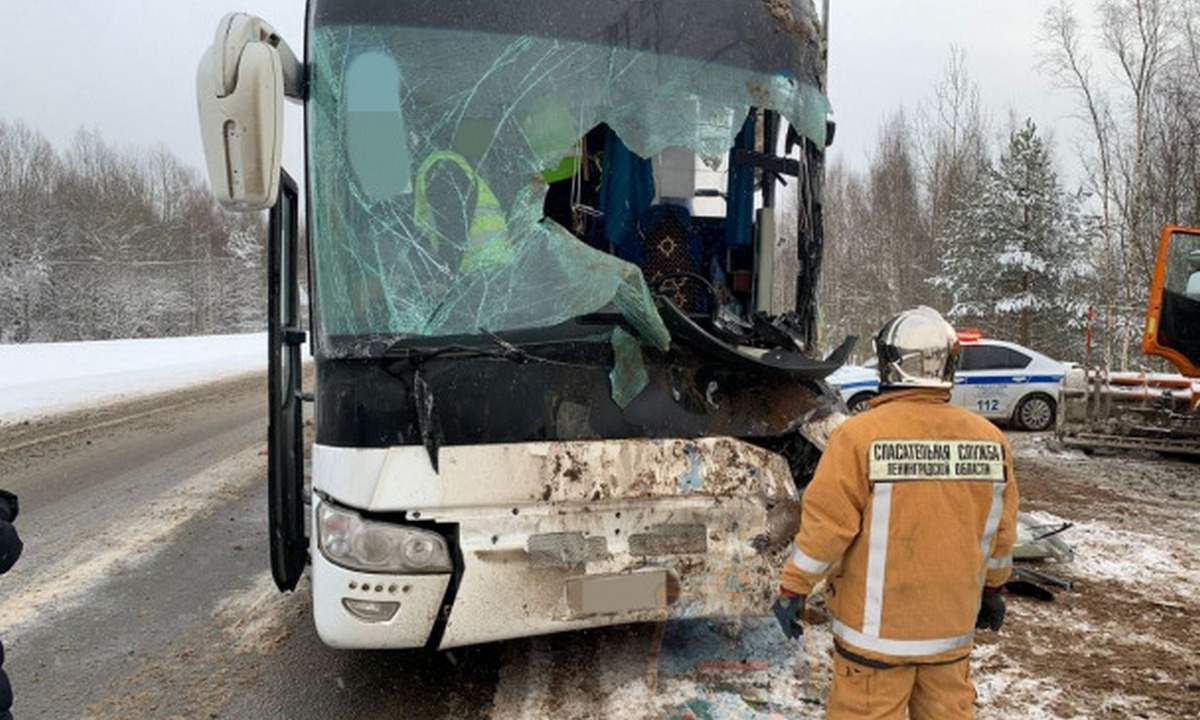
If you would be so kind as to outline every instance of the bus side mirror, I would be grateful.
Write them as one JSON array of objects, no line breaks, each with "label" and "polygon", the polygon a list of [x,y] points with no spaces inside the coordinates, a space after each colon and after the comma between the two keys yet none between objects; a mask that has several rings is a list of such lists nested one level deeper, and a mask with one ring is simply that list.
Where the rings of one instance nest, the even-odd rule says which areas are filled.
[{"label": "bus side mirror", "polygon": [[256,211],[274,206],[278,192],[281,163],[284,94],[300,97],[302,68],[292,52],[268,24],[255,17],[241,13],[229,13],[219,22],[214,41],[202,58],[197,72],[197,96],[202,138],[210,181],[217,199],[224,208],[240,211]]}]

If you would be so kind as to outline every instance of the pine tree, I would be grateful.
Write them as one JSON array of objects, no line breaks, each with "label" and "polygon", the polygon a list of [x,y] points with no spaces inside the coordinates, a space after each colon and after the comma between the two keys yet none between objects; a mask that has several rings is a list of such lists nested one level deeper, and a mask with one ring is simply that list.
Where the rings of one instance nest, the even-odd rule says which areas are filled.
[{"label": "pine tree", "polygon": [[1009,145],[994,168],[983,169],[972,187],[970,201],[953,215],[939,244],[943,254],[941,271],[934,284],[950,293],[954,302],[949,314],[955,321],[977,323],[993,335],[1054,354],[1077,353],[1083,339],[1078,329],[1082,326],[1092,262],[1088,262],[1089,224],[1079,213],[1077,199],[1067,195],[1060,186],[1046,145],[1031,120],[1010,136]]},{"label": "pine tree", "polygon": [[949,214],[935,240],[940,256],[940,269],[930,282],[951,300],[946,318],[961,326],[986,326],[991,319],[994,297],[995,270],[993,259],[996,253],[997,237],[992,219],[995,214],[994,174],[989,161],[985,156],[979,156],[972,178],[965,186],[964,197]]}]

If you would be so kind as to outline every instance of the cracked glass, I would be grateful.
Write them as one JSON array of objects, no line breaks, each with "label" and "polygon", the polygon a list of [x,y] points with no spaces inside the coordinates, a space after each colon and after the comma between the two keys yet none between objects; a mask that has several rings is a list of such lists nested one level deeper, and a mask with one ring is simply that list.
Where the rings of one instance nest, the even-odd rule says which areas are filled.
[{"label": "cracked glass", "polygon": [[309,156],[311,179],[310,209],[322,337],[435,337],[545,327],[598,311],[620,311],[643,344],[665,348],[670,340],[638,267],[582,242],[542,212],[548,181],[579,165],[580,138],[603,122],[637,155],[647,159],[670,147],[687,148],[713,168],[726,158],[752,106],[775,110],[806,136],[823,145],[828,105],[821,91],[792,72],[763,73],[694,58],[566,40],[473,31],[383,26],[334,25],[313,28],[310,42]]}]

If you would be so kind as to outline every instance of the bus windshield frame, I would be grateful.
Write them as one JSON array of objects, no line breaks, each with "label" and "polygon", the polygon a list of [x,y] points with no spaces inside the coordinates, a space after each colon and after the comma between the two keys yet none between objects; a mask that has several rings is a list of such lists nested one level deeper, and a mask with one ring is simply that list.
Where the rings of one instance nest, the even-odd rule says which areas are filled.
[{"label": "bus windshield frame", "polygon": [[[728,157],[754,108],[773,110],[806,137],[823,142],[829,103],[813,81],[812,67],[791,58],[792,66],[761,71],[714,55],[704,58],[577,39],[472,28],[316,22],[309,35],[310,92],[308,105],[309,207],[320,345],[338,354],[359,355],[380,342],[335,342],[331,339],[425,338],[502,332],[554,326],[575,317],[615,309],[644,343],[665,348],[668,336],[639,266],[625,260],[612,242],[588,242],[545,215],[545,194],[554,178],[581,172],[590,160],[584,137],[607,126],[634,164],[681,147],[714,169]],[[636,196],[654,192],[606,155],[609,223]]]}]

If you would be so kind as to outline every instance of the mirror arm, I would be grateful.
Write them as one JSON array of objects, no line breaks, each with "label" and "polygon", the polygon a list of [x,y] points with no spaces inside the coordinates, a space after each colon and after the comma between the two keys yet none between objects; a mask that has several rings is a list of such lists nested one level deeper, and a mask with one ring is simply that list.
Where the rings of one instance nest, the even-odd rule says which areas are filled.
[{"label": "mirror arm", "polygon": [[238,64],[247,45],[254,43],[265,43],[276,49],[282,71],[285,97],[303,101],[307,90],[303,65],[289,45],[267,22],[255,16],[239,12],[232,12],[225,15],[219,23],[214,41],[214,48],[220,48],[215,69],[217,76],[215,85],[218,89],[218,97],[224,97],[233,92],[236,85]]},{"label": "mirror arm", "polygon": [[278,50],[280,58],[285,97],[301,102],[307,99],[307,89],[306,76],[302,62],[297,57],[285,40],[277,34],[272,34],[268,41]]},{"label": "mirror arm", "polygon": [[308,97],[308,84],[305,80],[304,64],[297,59],[290,46],[279,35],[275,35],[271,38],[277,42],[272,43],[280,54],[280,63],[283,74],[283,96],[299,102],[304,102]]}]

